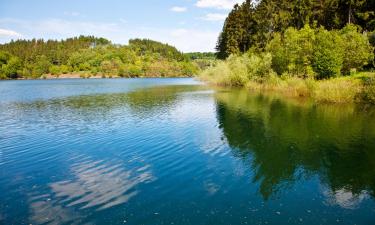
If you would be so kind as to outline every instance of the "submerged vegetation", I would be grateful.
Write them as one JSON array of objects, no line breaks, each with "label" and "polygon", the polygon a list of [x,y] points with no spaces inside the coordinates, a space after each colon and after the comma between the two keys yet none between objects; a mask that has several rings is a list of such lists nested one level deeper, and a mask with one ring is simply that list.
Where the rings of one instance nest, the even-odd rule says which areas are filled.
[{"label": "submerged vegetation", "polygon": [[50,40],[46,41],[42,40],[21,40],[13,41],[7,44],[0,45],[0,79],[28,78],[39,78],[43,75],[50,74],[57,76],[61,74],[74,73],[78,73],[85,77],[89,76],[116,77],[160,77],[183,76],[191,76],[197,73],[198,67],[191,59],[179,51],[174,47],[155,41],[144,39],[133,39],[129,41],[129,45],[116,45],[105,39],[88,36],[81,36],[77,38],[72,38],[60,41]]},{"label": "submerged vegetation", "polygon": [[[333,5],[327,3],[320,6],[322,11],[316,10],[314,1],[305,0],[297,2],[306,6],[299,8],[293,2],[283,1],[263,0],[254,5],[249,0],[240,5],[236,5],[226,20],[217,45],[218,57],[225,60],[219,62],[201,73],[201,79],[218,85],[235,86],[242,86],[255,90],[265,90],[276,91],[291,96],[298,96],[311,97],[317,102],[355,102],[360,101],[375,103],[375,73],[371,72],[374,67],[374,38],[375,32],[371,32],[374,28],[375,19],[369,1],[361,1],[361,4],[355,4],[350,1],[343,1]],[[334,19],[330,13],[333,9],[336,13]],[[297,11],[287,12],[287,8],[292,8]],[[272,9],[272,15],[268,14],[266,9]],[[345,11],[346,4],[352,7]],[[346,11],[350,18],[344,17]],[[366,18],[359,15],[367,14]]]}]

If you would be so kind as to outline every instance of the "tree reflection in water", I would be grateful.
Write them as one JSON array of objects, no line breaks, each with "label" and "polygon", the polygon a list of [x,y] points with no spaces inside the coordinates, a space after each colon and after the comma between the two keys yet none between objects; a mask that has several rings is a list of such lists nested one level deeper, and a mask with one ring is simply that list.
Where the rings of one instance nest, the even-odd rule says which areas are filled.
[{"label": "tree reflection in water", "polygon": [[236,91],[218,91],[216,95],[217,103],[217,117],[224,134],[229,144],[239,157],[250,157],[252,161],[251,166],[255,174],[253,182],[259,182],[262,196],[267,199],[288,188],[300,179],[309,178],[317,175],[321,183],[325,188],[324,193],[327,197],[329,203],[333,201],[342,206],[351,207],[351,204],[364,198],[368,195],[374,197],[375,191],[375,112],[359,106],[351,105],[314,105],[307,102],[303,103],[295,100],[284,100],[274,96],[254,95],[242,90]]}]

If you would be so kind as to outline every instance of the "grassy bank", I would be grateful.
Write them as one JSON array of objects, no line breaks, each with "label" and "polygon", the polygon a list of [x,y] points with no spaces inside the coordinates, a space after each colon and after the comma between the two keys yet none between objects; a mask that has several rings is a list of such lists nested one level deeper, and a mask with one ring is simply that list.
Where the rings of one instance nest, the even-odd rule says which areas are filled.
[{"label": "grassy bank", "polygon": [[[210,68],[202,72],[198,78],[212,85],[227,86],[231,86],[235,87],[242,86],[254,92],[274,92],[288,97],[309,98],[318,103],[350,103],[359,102],[375,104],[375,72],[359,72],[351,75],[321,80],[317,80],[313,78],[303,78],[291,76],[279,76],[270,69],[268,70],[261,66],[259,69],[268,74],[262,77],[250,78],[247,74],[247,69],[239,65],[231,64],[226,61],[222,61],[215,67]],[[236,68],[230,68],[234,66]]]},{"label": "grassy bank", "polygon": [[211,67],[203,71],[200,75],[201,79],[213,84],[228,86],[241,86],[257,91],[271,91],[280,93],[287,96],[296,97],[308,97],[317,102],[339,103],[362,102],[375,104],[375,72],[356,72],[374,68],[374,49],[371,45],[367,33],[361,33],[357,27],[349,25],[340,30],[333,30],[329,31],[322,28],[312,28],[307,25],[299,30],[292,27],[287,29],[284,33],[275,33],[273,37],[264,48],[254,48],[241,55],[233,55]]}]

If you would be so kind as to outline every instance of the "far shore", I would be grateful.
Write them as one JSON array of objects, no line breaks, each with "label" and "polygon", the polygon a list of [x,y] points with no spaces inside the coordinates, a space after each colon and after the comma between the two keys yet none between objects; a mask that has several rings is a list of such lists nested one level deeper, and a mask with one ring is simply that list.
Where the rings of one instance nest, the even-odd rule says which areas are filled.
[{"label": "far shore", "polygon": [[65,74],[61,74],[57,75],[47,74],[40,77],[39,79],[80,79],[97,78],[117,78],[120,76],[103,76],[99,74],[95,75],[90,74],[74,73],[67,73]]},{"label": "far shore", "polygon": [[90,74],[74,73],[68,73],[64,74],[57,74],[59,75],[47,74],[43,75],[38,78],[24,78],[22,77],[14,79],[17,80],[34,80],[53,79],[101,79],[124,78],[190,78],[186,76],[184,77],[179,76],[173,77],[152,77],[154,76],[148,77],[123,77],[116,75],[108,75],[98,74],[94,75]]}]

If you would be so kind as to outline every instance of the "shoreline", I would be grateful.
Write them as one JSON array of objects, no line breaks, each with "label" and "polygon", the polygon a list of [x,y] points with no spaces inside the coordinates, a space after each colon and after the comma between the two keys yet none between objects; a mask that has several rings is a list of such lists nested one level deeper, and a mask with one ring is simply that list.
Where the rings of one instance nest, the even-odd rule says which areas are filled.
[{"label": "shoreline", "polygon": [[0,81],[11,80],[47,80],[68,79],[122,79],[143,78],[193,78],[198,76],[174,76],[164,77],[150,76],[130,77],[123,77],[119,76],[107,75],[104,76],[100,74],[101,75],[93,75],[89,74],[85,75],[77,73],[67,73],[69,74],[64,74],[54,75],[50,74],[42,75],[41,77],[37,78],[25,78],[5,79],[0,79]]},{"label": "shoreline", "polygon": [[210,85],[219,87],[230,88],[239,88],[248,90],[250,92],[263,94],[263,93],[282,96],[286,98],[291,98],[306,101],[311,101],[317,104],[358,104],[366,104],[375,105],[375,85],[371,83],[367,84],[363,81],[367,79],[371,81],[375,75],[375,72],[362,72],[354,76],[339,77],[323,80],[306,79],[291,77],[287,79],[282,79],[274,76],[273,79],[266,80],[262,83],[249,80],[244,85],[238,86],[218,80],[212,77],[201,76],[198,79]]}]

